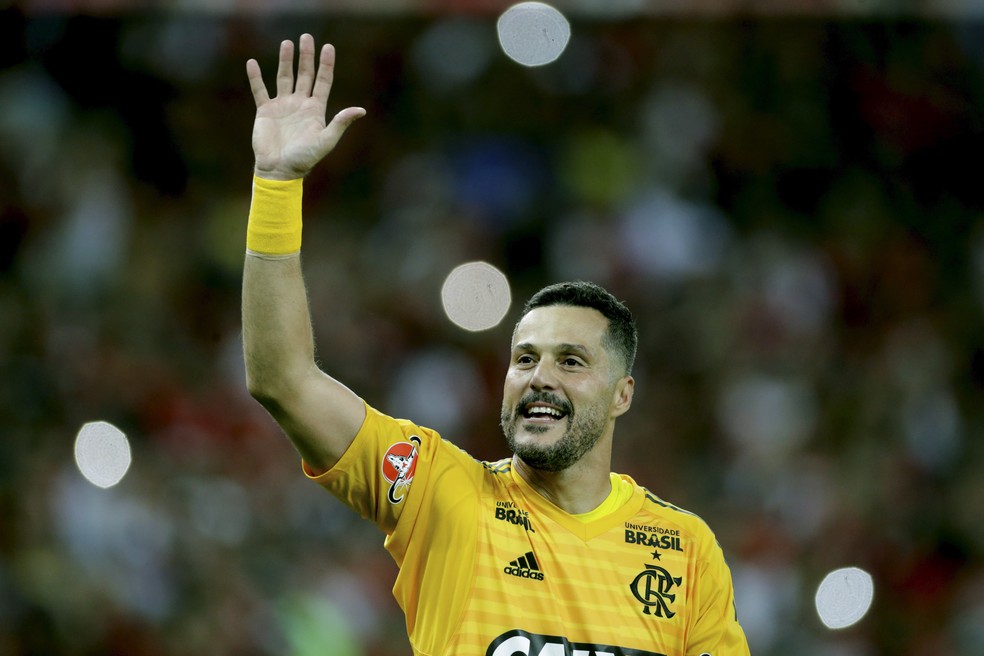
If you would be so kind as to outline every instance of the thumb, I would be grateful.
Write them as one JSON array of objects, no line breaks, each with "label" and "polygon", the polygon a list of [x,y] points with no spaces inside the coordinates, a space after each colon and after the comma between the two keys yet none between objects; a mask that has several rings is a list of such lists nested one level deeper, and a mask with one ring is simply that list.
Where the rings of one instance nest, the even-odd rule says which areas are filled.
[{"label": "thumb", "polygon": [[327,153],[334,148],[346,130],[357,120],[366,115],[366,109],[359,107],[349,107],[337,113],[326,127],[322,131],[320,135],[320,141],[322,146],[323,152]]}]

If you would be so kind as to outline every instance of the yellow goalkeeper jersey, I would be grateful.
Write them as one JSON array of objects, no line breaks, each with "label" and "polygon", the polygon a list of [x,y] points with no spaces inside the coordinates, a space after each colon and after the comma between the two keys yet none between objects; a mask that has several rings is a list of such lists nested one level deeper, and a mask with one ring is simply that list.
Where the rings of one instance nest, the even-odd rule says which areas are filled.
[{"label": "yellow goalkeeper jersey", "polygon": [[612,480],[628,492],[628,500],[610,512],[584,520],[568,514],[538,494],[505,460],[493,463],[477,461],[432,430],[385,415],[367,406],[367,419],[352,444],[330,471],[312,478],[360,514],[376,523],[386,535],[384,544],[400,568],[393,592],[405,614],[410,643],[417,656],[702,656],[748,656],[747,642],[736,617],[730,572],[712,532],[700,518],[660,499],[625,475]]}]

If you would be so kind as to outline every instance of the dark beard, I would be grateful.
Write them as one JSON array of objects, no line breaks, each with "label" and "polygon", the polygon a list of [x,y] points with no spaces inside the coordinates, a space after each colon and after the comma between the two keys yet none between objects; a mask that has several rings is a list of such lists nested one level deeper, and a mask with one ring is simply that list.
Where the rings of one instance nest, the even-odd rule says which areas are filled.
[{"label": "dark beard", "polygon": [[[531,468],[542,471],[556,472],[564,470],[576,463],[589,451],[593,448],[604,431],[607,416],[605,407],[600,404],[576,413],[570,404],[549,395],[541,394],[527,394],[512,411],[503,407],[500,418],[500,423],[507,443],[514,454],[520,458]],[[551,445],[526,444],[518,445],[515,438],[518,423],[524,419],[519,410],[532,402],[545,402],[561,408],[566,412],[567,429],[559,440]],[[529,433],[542,433],[548,431],[549,427],[535,425],[527,428]]]}]

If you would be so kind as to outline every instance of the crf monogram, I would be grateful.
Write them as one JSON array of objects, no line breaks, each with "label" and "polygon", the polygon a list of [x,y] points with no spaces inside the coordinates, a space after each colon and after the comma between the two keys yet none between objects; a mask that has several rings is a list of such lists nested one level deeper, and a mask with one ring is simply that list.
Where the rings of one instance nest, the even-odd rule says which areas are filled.
[{"label": "crf monogram", "polygon": [[635,598],[644,604],[643,612],[658,617],[672,618],[676,613],[669,608],[669,604],[675,602],[676,594],[670,592],[676,586],[681,586],[682,577],[674,577],[664,568],[647,564],[644,571],[640,572],[631,583],[630,588]]}]

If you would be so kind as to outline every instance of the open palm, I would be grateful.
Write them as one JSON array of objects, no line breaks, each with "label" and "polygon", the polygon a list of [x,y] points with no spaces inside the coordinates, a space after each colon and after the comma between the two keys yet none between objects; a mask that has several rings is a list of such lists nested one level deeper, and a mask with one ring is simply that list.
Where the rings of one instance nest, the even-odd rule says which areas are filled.
[{"label": "open palm", "polygon": [[300,36],[297,76],[295,81],[293,69],[293,42],[285,41],[281,43],[276,81],[276,95],[271,99],[262,78],[259,65],[253,58],[247,62],[247,73],[257,110],[253,129],[252,142],[256,163],[255,173],[260,177],[285,180],[303,177],[326,155],[333,149],[349,125],[365,114],[365,110],[358,107],[349,107],[337,113],[328,124],[325,119],[327,104],[332,84],[335,55],[332,45],[322,46],[317,71],[314,64],[315,42],[310,34]]}]

